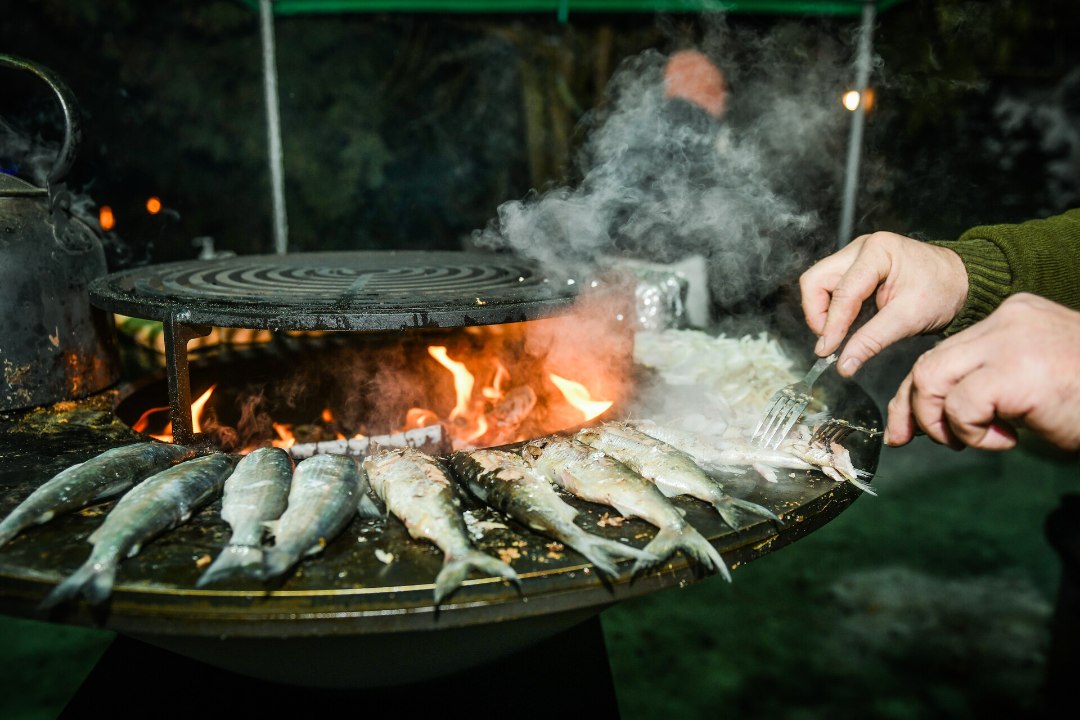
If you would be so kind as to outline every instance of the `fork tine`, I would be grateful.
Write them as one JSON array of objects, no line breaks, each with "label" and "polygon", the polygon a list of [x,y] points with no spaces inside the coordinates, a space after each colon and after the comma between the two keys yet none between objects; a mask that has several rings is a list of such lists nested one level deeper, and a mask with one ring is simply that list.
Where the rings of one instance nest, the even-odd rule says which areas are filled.
[{"label": "fork tine", "polygon": [[769,443],[775,430],[782,422],[790,408],[790,398],[781,393],[769,409],[761,424],[763,425],[760,435],[757,438],[758,445],[764,447]]},{"label": "fork tine", "polygon": [[761,417],[751,436],[751,441],[758,439],[760,434],[767,430],[768,426],[771,425],[775,418],[775,413],[777,409],[783,402],[786,399],[782,392],[777,391],[772,397],[766,410]]},{"label": "fork tine", "polygon": [[805,410],[809,402],[808,400],[801,400],[792,406],[789,413],[786,417],[779,433],[775,435],[775,442],[772,446],[772,450],[778,448],[794,426]]}]

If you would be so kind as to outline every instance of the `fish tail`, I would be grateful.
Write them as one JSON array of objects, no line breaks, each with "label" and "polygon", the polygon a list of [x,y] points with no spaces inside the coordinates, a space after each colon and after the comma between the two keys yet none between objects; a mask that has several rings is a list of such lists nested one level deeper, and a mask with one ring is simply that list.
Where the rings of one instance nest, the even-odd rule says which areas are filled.
[{"label": "fish tail", "polygon": [[279,547],[270,547],[263,550],[262,574],[262,578],[266,579],[283,574],[291,568],[299,559],[297,554],[285,548]]},{"label": "fish tail", "polygon": [[85,563],[49,593],[37,607],[41,612],[72,600],[81,593],[91,605],[99,605],[107,599],[112,590],[118,565],[117,559],[113,557],[103,561],[92,556]]},{"label": "fish tail", "polygon": [[678,550],[682,550],[691,560],[705,570],[721,574],[726,580],[731,581],[730,572],[718,551],[699,533],[689,525],[661,528],[655,538],[644,548],[645,552],[651,553],[663,559],[668,557]]},{"label": "fish tail", "polygon": [[520,589],[520,579],[511,566],[498,559],[476,550],[471,550],[460,556],[453,556],[447,555],[444,564],[436,578],[434,598],[436,606],[458,589],[468,576],[470,571],[474,569],[492,576],[501,577],[513,583]]},{"label": "fish tail", "polygon": [[17,522],[20,519],[13,516],[10,516],[0,523],[0,548],[4,545],[19,533],[24,527],[21,523]]},{"label": "fish tail", "polygon": [[263,574],[264,551],[261,547],[246,545],[227,545],[214,561],[200,577],[196,583],[196,587],[203,587],[229,575],[240,574],[250,577],[261,578]]},{"label": "fish tail", "polygon": [[869,494],[873,496],[877,496],[877,494],[868,484],[857,479],[852,478],[848,478],[848,482],[855,486],[864,492]]},{"label": "fish tail", "polygon": [[741,513],[744,511],[779,522],[783,522],[776,514],[761,505],[742,499],[726,495],[722,495],[714,500],[712,504],[721,516],[725,523],[737,530],[740,524]]},{"label": "fish tail", "polygon": [[619,560],[632,559],[639,564],[654,564],[661,559],[643,550],[583,531],[580,535],[575,534],[574,541],[571,546],[583,555],[595,566],[597,570],[611,577],[617,576],[619,571],[616,564]]}]

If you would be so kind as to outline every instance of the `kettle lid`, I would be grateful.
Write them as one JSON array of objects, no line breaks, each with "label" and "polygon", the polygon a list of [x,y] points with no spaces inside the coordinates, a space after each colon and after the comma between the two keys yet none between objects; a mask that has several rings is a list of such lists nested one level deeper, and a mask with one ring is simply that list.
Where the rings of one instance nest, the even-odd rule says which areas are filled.
[{"label": "kettle lid", "polygon": [[0,197],[22,197],[43,196],[48,194],[47,188],[40,188],[29,183],[15,176],[0,172]]}]

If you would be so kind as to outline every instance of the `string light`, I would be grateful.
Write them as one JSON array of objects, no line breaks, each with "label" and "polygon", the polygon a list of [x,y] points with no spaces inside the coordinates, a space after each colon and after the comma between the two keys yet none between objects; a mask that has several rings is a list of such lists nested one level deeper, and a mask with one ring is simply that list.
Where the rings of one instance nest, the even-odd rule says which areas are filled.
[{"label": "string light", "polygon": [[103,231],[109,231],[113,229],[116,223],[114,213],[110,206],[101,206],[99,210],[98,220],[100,226]]},{"label": "string light", "polygon": [[159,198],[155,196],[151,196],[146,202],[146,209],[149,214],[154,215],[158,214],[162,208],[162,204]]}]

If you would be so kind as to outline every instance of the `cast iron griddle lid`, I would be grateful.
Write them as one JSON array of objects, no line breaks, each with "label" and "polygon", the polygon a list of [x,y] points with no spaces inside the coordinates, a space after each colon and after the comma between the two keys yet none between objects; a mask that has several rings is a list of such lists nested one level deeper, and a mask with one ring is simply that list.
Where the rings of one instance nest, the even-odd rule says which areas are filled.
[{"label": "cast iron griddle lid", "polygon": [[526,259],[508,255],[447,251],[352,251],[243,256],[162,264],[116,272],[90,285],[90,302],[103,309],[135,317],[192,324],[279,330],[387,330],[416,327],[450,327],[517,322],[558,314],[576,299],[577,280],[548,273]]}]

